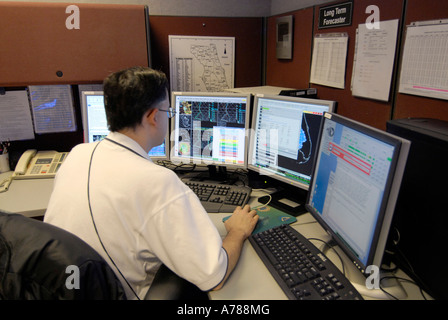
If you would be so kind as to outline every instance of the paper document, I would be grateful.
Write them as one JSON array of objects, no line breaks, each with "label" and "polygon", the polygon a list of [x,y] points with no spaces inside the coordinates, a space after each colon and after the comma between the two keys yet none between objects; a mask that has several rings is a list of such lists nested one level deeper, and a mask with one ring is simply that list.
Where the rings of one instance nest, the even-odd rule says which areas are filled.
[{"label": "paper document", "polygon": [[343,89],[345,86],[345,75],[347,51],[348,39],[348,35],[345,33],[330,33],[326,34],[318,34],[314,39],[310,82],[313,83]]},{"label": "paper document", "polygon": [[31,105],[35,128],[35,133],[71,132],[76,131],[76,122],[73,103],[72,91],[70,85],[46,85],[42,86],[30,86],[29,88]]},{"label": "paper document", "polygon": [[365,24],[360,24],[358,29],[355,58],[353,66],[352,89],[352,95],[385,101],[389,100],[390,89],[394,63],[398,26],[398,20],[391,20],[389,21],[381,21],[379,29],[368,29]]},{"label": "paper document", "polygon": [[414,23],[407,27],[406,35],[400,79],[399,92],[448,100],[448,61],[447,57],[448,47],[448,24],[446,20],[441,23],[439,21],[427,24],[423,23]]},{"label": "paper document", "polygon": [[27,91],[25,90],[18,91],[6,91],[4,95],[0,95],[0,141],[29,140],[35,138],[33,128],[33,126],[30,108]]}]

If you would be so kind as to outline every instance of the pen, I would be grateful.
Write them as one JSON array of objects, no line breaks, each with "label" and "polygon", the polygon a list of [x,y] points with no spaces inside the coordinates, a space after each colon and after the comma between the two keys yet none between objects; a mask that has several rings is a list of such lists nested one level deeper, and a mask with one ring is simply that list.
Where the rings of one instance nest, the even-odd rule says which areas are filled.
[{"label": "pen", "polygon": [[4,142],[0,142],[0,155],[3,154],[4,154],[8,153],[9,145],[10,147],[10,142],[8,141]]}]

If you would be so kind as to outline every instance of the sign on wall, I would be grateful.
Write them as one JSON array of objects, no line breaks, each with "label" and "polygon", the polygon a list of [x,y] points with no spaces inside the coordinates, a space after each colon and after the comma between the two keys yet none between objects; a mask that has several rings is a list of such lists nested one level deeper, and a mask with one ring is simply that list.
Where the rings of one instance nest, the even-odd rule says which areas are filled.
[{"label": "sign on wall", "polygon": [[348,2],[319,8],[319,20],[318,27],[319,29],[336,27],[347,26],[351,25],[352,21],[353,3],[351,2]]}]

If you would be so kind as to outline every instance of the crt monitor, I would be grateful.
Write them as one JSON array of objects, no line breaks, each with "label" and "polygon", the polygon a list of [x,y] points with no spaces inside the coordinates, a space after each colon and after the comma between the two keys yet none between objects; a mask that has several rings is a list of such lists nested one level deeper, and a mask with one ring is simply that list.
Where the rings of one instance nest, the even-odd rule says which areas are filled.
[{"label": "crt monitor", "polygon": [[[331,236],[336,243],[347,255],[354,264],[364,275],[369,276],[373,267],[368,266],[376,266],[380,272],[383,256],[403,174],[405,168],[410,145],[409,141],[338,115],[329,113],[325,115],[319,141],[317,145],[317,153],[306,205],[310,213]],[[364,283],[360,283],[360,289],[365,288],[365,277]]]},{"label": "crt monitor", "polygon": [[[109,133],[106,116],[104,102],[104,96],[103,91],[83,91],[81,97],[81,108],[84,131],[84,141],[89,143],[104,139]],[[168,144],[164,142],[162,145],[155,147],[148,153],[153,160],[159,160],[168,159]],[[168,141],[168,131],[167,136],[164,141]]]},{"label": "crt monitor", "polygon": [[249,118],[251,97],[249,93],[209,92],[173,92],[171,104],[175,111],[175,115],[172,119],[171,153],[170,160],[175,164],[188,163],[192,164],[207,165],[210,173],[215,173],[216,168],[222,169],[222,176],[218,178],[219,172],[213,176],[205,178],[216,179],[225,178],[225,168],[246,168]]},{"label": "crt monitor", "polygon": [[[269,205],[275,207],[295,216],[306,212],[305,206],[306,194],[311,178],[312,168],[321,122],[324,112],[334,112],[336,103],[332,101],[295,97],[268,95],[255,95],[248,163],[248,168],[255,173],[250,176],[252,187],[273,187],[279,191],[270,195]],[[253,181],[259,181],[258,185]],[[258,201],[264,202],[263,198]]]}]

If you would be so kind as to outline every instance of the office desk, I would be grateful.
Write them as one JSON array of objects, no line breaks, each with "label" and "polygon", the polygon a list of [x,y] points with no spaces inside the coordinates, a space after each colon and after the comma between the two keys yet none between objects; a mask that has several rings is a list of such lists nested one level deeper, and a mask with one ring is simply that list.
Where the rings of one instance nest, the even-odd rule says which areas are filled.
[{"label": "office desk", "polygon": [[[210,298],[216,300],[283,300],[287,298],[257,254],[250,243],[245,241],[240,259],[235,269],[221,290],[210,292]],[[29,217],[41,216],[45,213],[53,186],[53,179],[35,179],[31,180],[13,180],[8,191],[0,194],[0,209],[12,213],[19,213]],[[297,222],[291,225],[308,238],[313,237],[326,241],[331,240],[329,236],[320,226],[309,213],[297,217]],[[346,275],[353,283],[354,279],[361,286],[357,288],[362,295],[365,290],[365,278],[355,268],[343,252],[338,250],[344,261]],[[209,215],[222,237],[227,234],[222,219],[232,213],[210,213]],[[407,293],[407,299],[422,299],[418,287],[408,283],[402,283]],[[260,196],[266,194],[259,191],[253,191],[250,204],[253,208],[260,204],[255,200]],[[327,257],[341,269],[339,258],[330,250],[326,252]],[[12,172],[0,174],[1,181],[10,176]],[[396,275],[400,277],[409,278],[400,270]],[[322,244],[316,241],[315,245],[322,250]]]},{"label": "office desk", "polygon": [[[19,213],[28,217],[34,217],[43,216],[45,212],[52,192],[54,179],[30,179],[26,180],[13,180],[9,186],[9,190],[0,194],[0,209],[9,213]],[[13,172],[11,171],[0,174],[0,182],[11,176]]]},{"label": "office desk", "polygon": [[[239,261],[233,272],[221,290],[210,292],[209,295],[212,300],[283,300],[288,299],[258,256],[248,240],[244,244],[241,256]],[[380,290],[370,290],[366,288],[365,283],[366,278],[359,272],[344,253],[339,248],[335,248],[343,260],[345,271],[347,277],[366,300],[375,299],[391,299]],[[330,237],[309,213],[297,217],[297,222],[290,224],[307,238],[317,238],[327,242],[331,241]],[[406,282],[400,283],[406,293],[405,297],[399,299],[419,300],[423,299],[417,286]],[[342,271],[342,265],[338,256],[331,250],[324,251],[325,247],[320,241],[312,242],[315,246],[325,253],[328,258]],[[226,232],[222,219],[229,214],[210,214],[211,219],[217,227],[221,236],[225,236]],[[405,273],[400,270],[394,275],[401,278],[410,279]],[[255,206],[259,203],[252,201],[250,205]],[[430,298],[428,294],[426,298]]]}]

